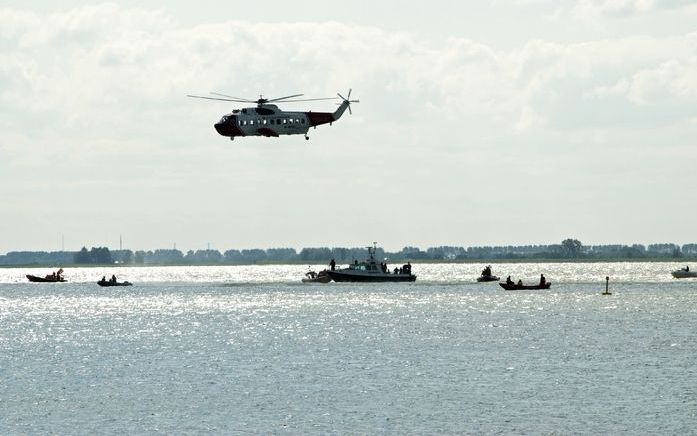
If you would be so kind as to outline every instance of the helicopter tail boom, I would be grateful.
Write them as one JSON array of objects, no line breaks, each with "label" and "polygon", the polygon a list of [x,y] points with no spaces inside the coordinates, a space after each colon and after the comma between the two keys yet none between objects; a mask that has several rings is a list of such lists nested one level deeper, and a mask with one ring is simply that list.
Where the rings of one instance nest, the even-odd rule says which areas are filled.
[{"label": "helicopter tail boom", "polygon": [[339,106],[336,111],[332,114],[334,121],[338,120],[343,114],[346,111],[347,107],[350,111],[350,103],[348,100],[344,100]]},{"label": "helicopter tail boom", "polygon": [[356,103],[360,100],[350,100],[351,93],[350,89],[346,98],[339,94],[337,94],[342,101],[336,111],[332,113],[324,112],[305,112],[310,122],[310,126],[316,126],[322,124],[331,123],[339,119],[347,109],[352,113],[350,107],[351,103]]}]

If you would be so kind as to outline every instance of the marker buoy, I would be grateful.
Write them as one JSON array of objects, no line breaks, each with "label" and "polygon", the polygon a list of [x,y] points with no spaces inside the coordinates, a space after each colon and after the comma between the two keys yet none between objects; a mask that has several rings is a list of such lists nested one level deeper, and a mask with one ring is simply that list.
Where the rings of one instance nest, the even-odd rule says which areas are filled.
[{"label": "marker buoy", "polygon": [[602,293],[602,295],[611,295],[613,294],[609,292],[609,276],[606,276],[606,287],[605,292]]}]

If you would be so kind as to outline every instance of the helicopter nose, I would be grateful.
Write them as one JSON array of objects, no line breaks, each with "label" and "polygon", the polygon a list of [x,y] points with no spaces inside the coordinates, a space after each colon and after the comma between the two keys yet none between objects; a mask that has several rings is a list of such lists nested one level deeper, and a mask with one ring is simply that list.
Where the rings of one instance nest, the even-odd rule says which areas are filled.
[{"label": "helicopter nose", "polygon": [[214,127],[219,134],[225,136],[230,136],[230,130],[228,125],[224,122],[219,122],[214,124]]}]

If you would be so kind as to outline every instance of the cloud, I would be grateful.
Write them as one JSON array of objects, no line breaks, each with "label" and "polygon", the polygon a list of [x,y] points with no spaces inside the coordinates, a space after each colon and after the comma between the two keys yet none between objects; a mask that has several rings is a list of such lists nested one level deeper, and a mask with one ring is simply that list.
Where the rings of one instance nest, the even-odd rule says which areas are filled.
[{"label": "cloud", "polygon": [[691,0],[579,0],[574,7],[574,12],[582,16],[604,15],[609,16],[622,17],[656,11],[694,7],[694,2]]},{"label": "cloud", "polygon": [[[458,136],[443,125],[453,122],[473,135],[539,130],[595,127],[593,102],[623,96],[627,103],[614,108],[631,119],[634,105],[678,99],[695,102],[696,34],[672,37],[630,37],[569,44],[533,40],[514,50],[503,51],[473,40],[453,37],[439,42],[426,41],[408,33],[337,23],[254,23],[231,21],[186,27],[163,12],[104,4],[55,13],[40,14],[0,9],[1,48],[0,59],[0,106],[16,118],[5,129],[29,125],[42,126],[31,134],[53,138],[73,138],[69,146],[78,149],[97,145],[106,132],[123,141],[140,142],[145,136],[156,143],[185,144],[202,137],[180,127],[228,108],[185,99],[183,94],[216,90],[251,98],[260,93],[276,96],[301,91],[310,96],[326,96],[353,86],[364,103],[353,122],[387,137],[393,125],[416,142],[434,134],[446,143]],[[635,1],[631,2],[578,2],[579,6],[600,8],[623,7],[638,9],[684,6],[684,2]],[[688,118],[694,115],[688,111],[677,116]],[[423,125],[439,126],[434,131]]]},{"label": "cloud", "polygon": [[667,100],[671,101],[675,99],[693,101],[697,98],[697,62],[693,59],[685,61],[670,60],[654,68],[642,70],[633,75],[627,90],[628,100],[638,104],[649,104]]},{"label": "cloud", "polygon": [[[400,228],[424,228],[425,239],[452,242],[478,224],[467,220],[471,209],[486,222],[501,220],[500,214],[489,215],[491,198],[507,197],[507,207],[529,211],[528,222],[539,222],[538,236],[568,217],[589,213],[564,200],[569,190],[585,198],[600,197],[610,209],[618,197],[626,201],[627,220],[634,220],[643,194],[629,188],[606,189],[606,176],[620,173],[627,186],[642,182],[633,173],[673,174],[681,164],[686,183],[692,176],[688,157],[678,161],[672,156],[694,154],[697,54],[697,33],[667,36],[633,35],[566,43],[548,39],[523,40],[515,47],[502,49],[477,39],[458,37],[427,39],[415,34],[339,22],[262,23],[232,20],[194,25],[182,24],[167,12],[106,3],[48,14],[0,8],[0,147],[5,165],[0,173],[0,188],[7,203],[21,205],[7,228],[21,227],[29,216],[43,217],[52,226],[80,227],[76,231],[100,235],[134,222],[129,231],[153,238],[140,245],[151,248],[175,234],[190,234],[190,244],[207,232],[235,235],[249,246],[295,244],[276,216],[282,211],[294,221],[293,237],[332,241],[337,227],[355,232],[344,237],[356,241],[365,236],[354,224],[355,215],[372,214],[376,227],[391,232],[391,220],[410,217]],[[332,96],[351,87],[361,103],[339,123],[310,132],[313,140],[248,138],[231,143],[215,134],[211,124],[231,108],[231,104],[187,99],[185,94],[217,91],[250,98],[262,93],[270,97],[303,92],[309,97]],[[349,192],[386,194],[361,196],[349,213],[309,201]],[[509,233],[497,237],[538,240],[526,225],[512,225]],[[530,200],[544,195],[558,200],[558,207],[529,210]],[[104,200],[128,205],[107,217],[95,206]],[[404,189],[413,200],[398,210],[384,198],[399,198]],[[301,110],[333,110],[330,102],[289,106]],[[671,187],[655,184],[658,204],[673,204],[665,193]],[[409,240],[410,234],[394,235],[395,245]],[[670,7],[655,2],[632,9]],[[492,196],[479,195],[484,183]],[[600,166],[600,176],[588,170]],[[501,227],[485,230],[498,235]]]},{"label": "cloud", "polygon": [[550,12],[551,16],[588,20],[596,20],[600,18],[607,18],[620,19],[638,16],[645,14],[660,12],[681,11],[697,12],[697,6],[693,0],[571,0],[562,2],[554,0],[516,0],[516,4],[526,7],[535,7]]}]

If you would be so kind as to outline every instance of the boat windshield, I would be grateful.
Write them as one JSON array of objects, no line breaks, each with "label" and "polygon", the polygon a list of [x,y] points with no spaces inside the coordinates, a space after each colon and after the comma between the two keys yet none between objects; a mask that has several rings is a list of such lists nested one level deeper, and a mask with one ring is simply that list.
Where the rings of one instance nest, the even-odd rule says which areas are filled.
[{"label": "boat windshield", "polygon": [[349,265],[349,269],[352,270],[359,270],[364,271],[368,269],[366,263],[360,263],[358,264],[353,264]]}]

